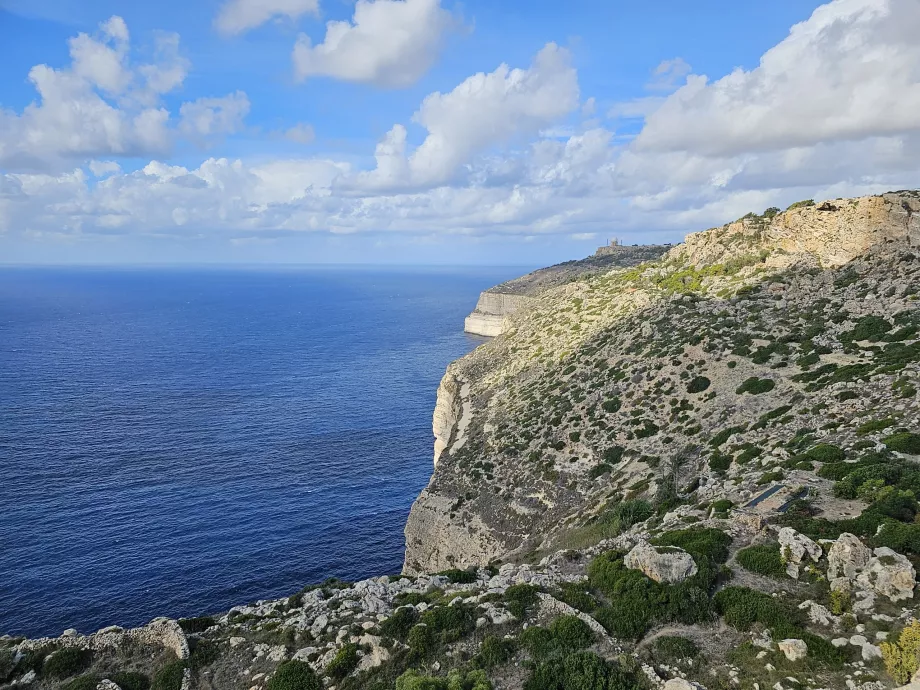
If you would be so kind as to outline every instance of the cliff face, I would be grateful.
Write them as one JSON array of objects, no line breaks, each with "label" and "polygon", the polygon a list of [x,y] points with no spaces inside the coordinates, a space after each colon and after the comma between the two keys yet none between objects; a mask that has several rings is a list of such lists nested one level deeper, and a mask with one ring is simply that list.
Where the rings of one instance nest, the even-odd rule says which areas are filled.
[{"label": "cliff face", "polygon": [[[464,443],[451,445],[457,414],[436,413],[436,467],[429,485],[415,503],[407,523],[405,573],[418,573],[476,565],[558,545],[584,528],[611,496],[653,496],[669,482],[688,480],[700,473],[705,488],[710,451],[705,439],[726,427],[741,426],[804,395],[816,404],[835,404],[794,378],[808,373],[812,359],[834,367],[854,364],[839,337],[861,317],[877,314],[890,320],[900,309],[914,314],[912,297],[864,299],[839,276],[859,259],[871,287],[868,294],[902,295],[914,274],[885,273],[886,247],[907,247],[920,241],[920,194],[905,192],[796,207],[776,215],[750,216],[722,227],[693,234],[658,260],[629,269],[615,268],[544,289],[529,307],[505,318],[502,335],[450,366],[451,377],[466,381]],[[821,329],[810,339],[829,351],[816,356],[806,350],[790,359],[796,347],[780,342],[808,327]],[[738,393],[748,379],[771,381],[769,395]],[[689,394],[687,381],[697,378],[707,381],[707,395]],[[790,325],[787,310],[808,315],[797,326]],[[821,314],[811,314],[808,304],[829,299]],[[773,323],[764,323],[764,304],[769,305]],[[440,403],[438,407],[456,409],[458,402]],[[762,352],[756,359],[735,352]]]},{"label": "cliff face", "polygon": [[634,266],[660,257],[670,247],[663,245],[601,247],[595,255],[585,259],[566,262],[538,270],[496,286],[482,293],[473,312],[465,319],[464,330],[469,333],[491,337],[499,335],[506,329],[506,318],[539,302],[540,295],[553,288],[575,280],[582,279],[617,268]]}]

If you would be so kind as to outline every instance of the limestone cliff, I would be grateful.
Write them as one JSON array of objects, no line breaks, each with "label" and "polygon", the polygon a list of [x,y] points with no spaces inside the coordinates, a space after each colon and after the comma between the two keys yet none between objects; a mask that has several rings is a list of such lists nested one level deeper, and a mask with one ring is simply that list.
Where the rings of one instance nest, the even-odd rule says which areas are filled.
[{"label": "limestone cliff", "polygon": [[474,311],[465,319],[464,330],[469,333],[491,337],[499,335],[505,330],[506,318],[537,303],[541,294],[560,285],[618,268],[634,266],[661,256],[671,245],[643,245],[639,246],[619,246],[603,247],[594,255],[585,259],[566,262],[538,270],[501,284],[481,293]]},{"label": "limestone cliff", "polygon": [[[884,271],[879,253],[864,270],[870,277],[870,288],[846,286],[849,264],[889,245],[905,248],[920,241],[920,195],[913,191],[795,206],[786,211],[749,216],[724,226],[693,234],[656,261],[584,275],[545,288],[528,308],[503,318],[503,334],[450,366],[451,376],[465,381],[467,414],[464,443],[451,448],[453,414],[436,413],[436,467],[428,487],[414,504],[406,529],[405,573],[484,564],[564,542],[566,532],[579,532],[611,496],[653,495],[669,481],[688,481],[701,471],[704,495],[710,451],[706,439],[726,427],[739,426],[803,396],[824,405],[826,393],[810,392],[795,376],[807,376],[813,358],[830,368],[862,362],[839,337],[861,316],[915,313],[909,287],[914,274]],[[780,340],[796,337],[807,324],[785,325],[793,308],[822,326],[812,338],[821,354],[804,351],[794,360],[774,354],[796,349]],[[770,395],[735,393],[750,379],[770,381]],[[806,309],[815,299],[831,300],[825,311],[836,310],[836,322]],[[687,379],[705,379],[708,395],[687,393]],[[859,298],[860,291],[887,296],[873,301]],[[752,327],[768,310],[773,322]],[[745,352],[770,352],[752,360]]]}]

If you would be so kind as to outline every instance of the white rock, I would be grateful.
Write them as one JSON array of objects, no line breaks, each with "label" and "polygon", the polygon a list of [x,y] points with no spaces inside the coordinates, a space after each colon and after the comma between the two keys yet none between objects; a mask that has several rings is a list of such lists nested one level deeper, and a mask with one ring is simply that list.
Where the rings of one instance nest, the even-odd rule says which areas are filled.
[{"label": "white rock", "polygon": [[682,549],[675,547],[656,547],[643,542],[636,545],[625,557],[624,563],[628,568],[641,571],[652,580],[663,583],[675,583],[680,582],[696,574],[698,569],[691,555]]},{"label": "white rock", "polygon": [[663,690],[702,690],[702,686],[681,678],[676,678],[666,681],[663,687]]},{"label": "white rock", "polygon": [[916,572],[913,566],[906,557],[886,547],[881,547],[874,550],[874,554],[856,578],[857,584],[865,589],[871,589],[893,602],[912,598],[916,582]]},{"label": "white rock", "polygon": [[827,576],[829,580],[834,580],[840,577],[844,577],[852,581],[868,562],[871,556],[871,551],[855,535],[848,533],[842,533],[835,542],[828,552],[828,569]]},{"label": "white rock", "polygon": [[807,558],[816,563],[820,560],[822,553],[821,547],[808,537],[789,527],[784,527],[780,529],[778,537],[782,555],[786,562],[786,571],[789,576],[798,579],[802,565]]},{"label": "white rock", "polygon": [[807,645],[803,640],[794,638],[782,640],[777,645],[789,661],[797,661],[805,657],[807,653]]},{"label": "white rock", "polygon": [[229,637],[229,644],[232,649],[246,642],[246,639],[242,637]]}]

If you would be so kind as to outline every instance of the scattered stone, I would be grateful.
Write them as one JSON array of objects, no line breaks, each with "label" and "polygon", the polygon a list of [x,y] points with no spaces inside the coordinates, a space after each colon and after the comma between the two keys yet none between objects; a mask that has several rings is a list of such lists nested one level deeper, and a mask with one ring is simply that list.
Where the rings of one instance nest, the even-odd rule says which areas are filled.
[{"label": "scattered stone", "polygon": [[625,557],[624,563],[628,568],[641,571],[649,578],[660,583],[678,583],[696,574],[698,569],[691,555],[682,549],[675,547],[656,547],[644,542],[636,545]]},{"label": "scattered stone", "polygon": [[807,645],[803,640],[793,638],[783,640],[778,643],[779,650],[783,652],[787,659],[791,661],[797,661],[803,658],[807,655]]}]

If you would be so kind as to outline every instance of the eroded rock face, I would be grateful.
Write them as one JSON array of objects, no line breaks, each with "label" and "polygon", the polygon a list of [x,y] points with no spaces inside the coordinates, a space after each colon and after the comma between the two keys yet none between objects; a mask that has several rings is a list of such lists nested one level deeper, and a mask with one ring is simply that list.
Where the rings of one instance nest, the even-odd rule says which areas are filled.
[{"label": "eroded rock face", "polygon": [[657,547],[643,542],[635,546],[625,557],[624,563],[628,568],[638,570],[644,573],[647,577],[660,583],[675,583],[680,582],[696,574],[698,569],[691,555],[682,549],[675,547]]},{"label": "eroded rock face", "polygon": [[783,527],[779,532],[778,538],[782,554],[786,562],[786,570],[788,575],[797,580],[801,569],[807,559],[817,564],[821,557],[823,551],[818,544],[806,536],[789,527]]},{"label": "eroded rock face", "polygon": [[828,580],[832,581],[843,578],[852,582],[865,566],[871,557],[871,551],[855,535],[848,533],[842,533],[828,552]]},{"label": "eroded rock face", "polygon": [[913,566],[907,558],[886,547],[881,547],[874,550],[874,554],[856,578],[857,585],[865,589],[870,589],[894,602],[913,597],[916,581],[916,572]]}]

